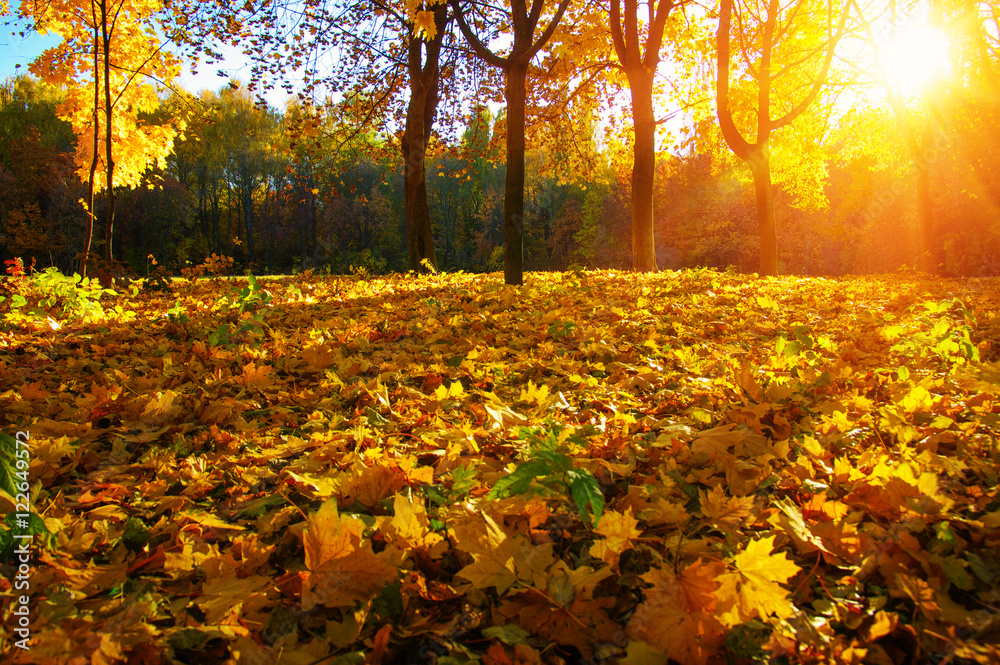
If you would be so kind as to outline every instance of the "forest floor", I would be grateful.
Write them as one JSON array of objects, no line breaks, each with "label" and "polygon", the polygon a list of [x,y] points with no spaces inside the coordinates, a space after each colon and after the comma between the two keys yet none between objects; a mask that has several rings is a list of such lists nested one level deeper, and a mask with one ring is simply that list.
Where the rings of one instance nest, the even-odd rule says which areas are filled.
[{"label": "forest floor", "polygon": [[[640,275],[618,272],[527,274],[524,288],[504,286],[500,275],[459,275],[173,281],[169,291],[86,295],[35,280],[6,285],[21,295],[0,308],[0,415],[5,467],[28,496],[0,496],[7,522],[0,650],[13,663],[487,664],[720,663],[998,663],[1000,651],[1000,280],[949,281],[912,276],[766,279],[701,270]],[[30,542],[28,566],[9,550]],[[39,517],[15,523],[24,506]]]}]

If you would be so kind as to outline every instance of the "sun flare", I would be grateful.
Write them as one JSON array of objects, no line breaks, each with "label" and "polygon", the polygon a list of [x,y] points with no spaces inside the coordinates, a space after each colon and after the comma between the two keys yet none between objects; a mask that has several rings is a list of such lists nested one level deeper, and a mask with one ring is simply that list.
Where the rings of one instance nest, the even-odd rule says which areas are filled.
[{"label": "sun flare", "polygon": [[886,72],[890,82],[898,91],[907,96],[920,92],[929,82],[938,77],[944,72],[948,61],[949,43],[947,35],[941,30],[926,26],[913,25],[901,28],[890,41],[887,47],[885,62]]}]

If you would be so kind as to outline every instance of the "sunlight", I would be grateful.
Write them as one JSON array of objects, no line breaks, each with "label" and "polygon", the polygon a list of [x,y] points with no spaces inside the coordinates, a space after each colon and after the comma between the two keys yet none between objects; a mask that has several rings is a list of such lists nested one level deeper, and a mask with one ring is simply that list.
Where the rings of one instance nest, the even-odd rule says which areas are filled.
[{"label": "sunlight", "polygon": [[891,40],[886,50],[885,69],[890,82],[895,89],[905,96],[911,96],[921,91],[930,82],[941,75],[945,68],[948,59],[949,43],[947,35],[939,29],[918,25],[902,26]]}]

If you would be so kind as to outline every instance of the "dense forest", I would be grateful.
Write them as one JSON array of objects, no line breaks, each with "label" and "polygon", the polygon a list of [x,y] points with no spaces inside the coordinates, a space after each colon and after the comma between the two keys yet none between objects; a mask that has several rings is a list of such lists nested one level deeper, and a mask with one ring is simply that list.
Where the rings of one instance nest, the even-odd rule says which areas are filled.
[{"label": "dense forest", "polygon": [[[704,266],[748,272],[824,275],[922,269],[946,275],[1000,275],[1000,115],[994,6],[935,3],[859,11],[821,6],[803,1],[783,4],[724,6],[706,12],[667,3],[645,22],[626,12],[641,28],[633,39],[646,39],[645,71],[653,60],[656,131],[649,176],[638,177],[640,143],[635,99],[640,99],[625,62],[641,50],[604,27],[606,42],[595,43],[601,7],[571,8],[526,70],[522,210],[510,209],[508,161],[510,69],[494,68],[467,44],[501,44],[510,21],[476,18],[488,35],[480,42],[456,5],[422,5],[408,18],[387,7],[320,7],[288,27],[287,61],[274,65],[277,45],[263,28],[289,19],[268,2],[233,31],[225,10],[183,14],[177,6],[139,10],[122,3],[122,16],[174,36],[177,53],[203,57],[212,43],[234,42],[258,58],[253,80],[195,94],[161,83],[175,74],[182,55],[171,56],[169,73],[140,67],[124,83],[111,76],[113,118],[130,117],[132,134],[110,130],[117,156],[107,161],[102,134],[101,67],[87,69],[86,40],[69,40],[39,57],[29,75],[7,79],[0,91],[0,259],[22,258],[23,264],[77,271],[88,241],[91,256],[113,257],[141,275],[155,264],[175,273],[214,254],[233,258],[235,272],[284,273],[313,269],[337,273],[407,271],[429,258],[439,270],[492,271],[503,269],[508,217],[523,231],[523,269],[562,270],[573,267],[670,268]],[[872,34],[901,31],[920,19],[949,35],[943,61],[909,66],[935,69],[913,87],[891,69],[894,46]],[[414,100],[414,48],[418,68],[438,65],[418,170],[405,150]],[[261,86],[277,83],[310,53],[339,49],[325,71],[307,68],[296,80],[302,91],[281,110],[262,103]],[[432,248],[413,249],[421,205],[407,195],[408,168],[423,187]],[[21,7],[21,17],[43,31],[58,31],[44,9]],[[737,51],[731,58],[716,17],[732,14]],[[109,161],[116,166],[112,215],[101,172]],[[300,33],[339,23],[356,31],[303,39]],[[771,101],[754,92],[766,50]],[[136,56],[109,39],[110,73],[126,58]],[[769,232],[775,237],[777,267],[760,264]],[[408,29],[387,34],[380,20],[401,19]],[[146,102],[125,104],[132,89],[142,89]],[[754,167],[753,150],[765,155],[766,174]],[[86,205],[89,180],[95,187],[92,218]],[[796,42],[787,29],[813,30]],[[771,117],[794,106],[784,125]],[[170,31],[184,24],[186,41]],[[652,235],[637,228],[649,217]],[[776,34],[791,42],[782,52]]]}]

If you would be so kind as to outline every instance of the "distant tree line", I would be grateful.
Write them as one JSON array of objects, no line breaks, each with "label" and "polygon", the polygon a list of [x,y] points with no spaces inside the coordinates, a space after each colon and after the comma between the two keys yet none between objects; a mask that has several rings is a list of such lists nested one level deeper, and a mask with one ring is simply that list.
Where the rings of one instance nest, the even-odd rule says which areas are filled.
[{"label": "distant tree line", "polygon": [[[177,143],[164,168],[149,169],[142,186],[118,191],[115,236],[119,257],[140,274],[149,266],[149,255],[174,272],[214,254],[233,256],[239,269],[273,274],[314,268],[337,273],[407,271],[408,263],[402,168],[391,147],[392,137],[373,132],[357,133],[331,113],[313,132],[317,136],[348,136],[331,152],[302,132],[303,109],[293,104],[283,111],[259,106],[244,87],[234,84],[191,100],[167,98],[158,113],[188,112],[187,139]],[[848,112],[831,138],[822,206],[804,205],[797,193],[775,184],[780,272],[816,275],[881,272],[917,267],[917,205],[910,193],[915,176],[894,141],[896,121],[889,111]],[[55,116],[63,91],[24,76],[6,81],[0,90],[0,260],[17,256],[69,272],[76,269],[86,218],[78,202],[87,192],[72,165],[73,131]],[[588,136],[580,137],[598,167],[590,178],[570,177],[545,148],[527,151],[524,220],[524,265],[526,270],[562,270],[573,267],[630,268],[632,264],[630,173],[615,160],[627,148],[614,142],[601,147]],[[693,144],[682,154],[659,153],[653,207],[657,265],[662,268],[697,266],[754,271],[758,260],[757,217],[753,184],[737,165]],[[927,157],[934,176],[933,200],[942,273],[956,275],[1000,275],[1000,107],[988,99],[959,98],[942,110],[940,148]],[[491,271],[502,270],[505,167],[499,142],[503,122],[479,105],[455,141],[432,140],[427,159],[427,194],[438,266],[441,270]],[[868,154],[853,146],[864,141],[881,142],[891,160]]]}]

